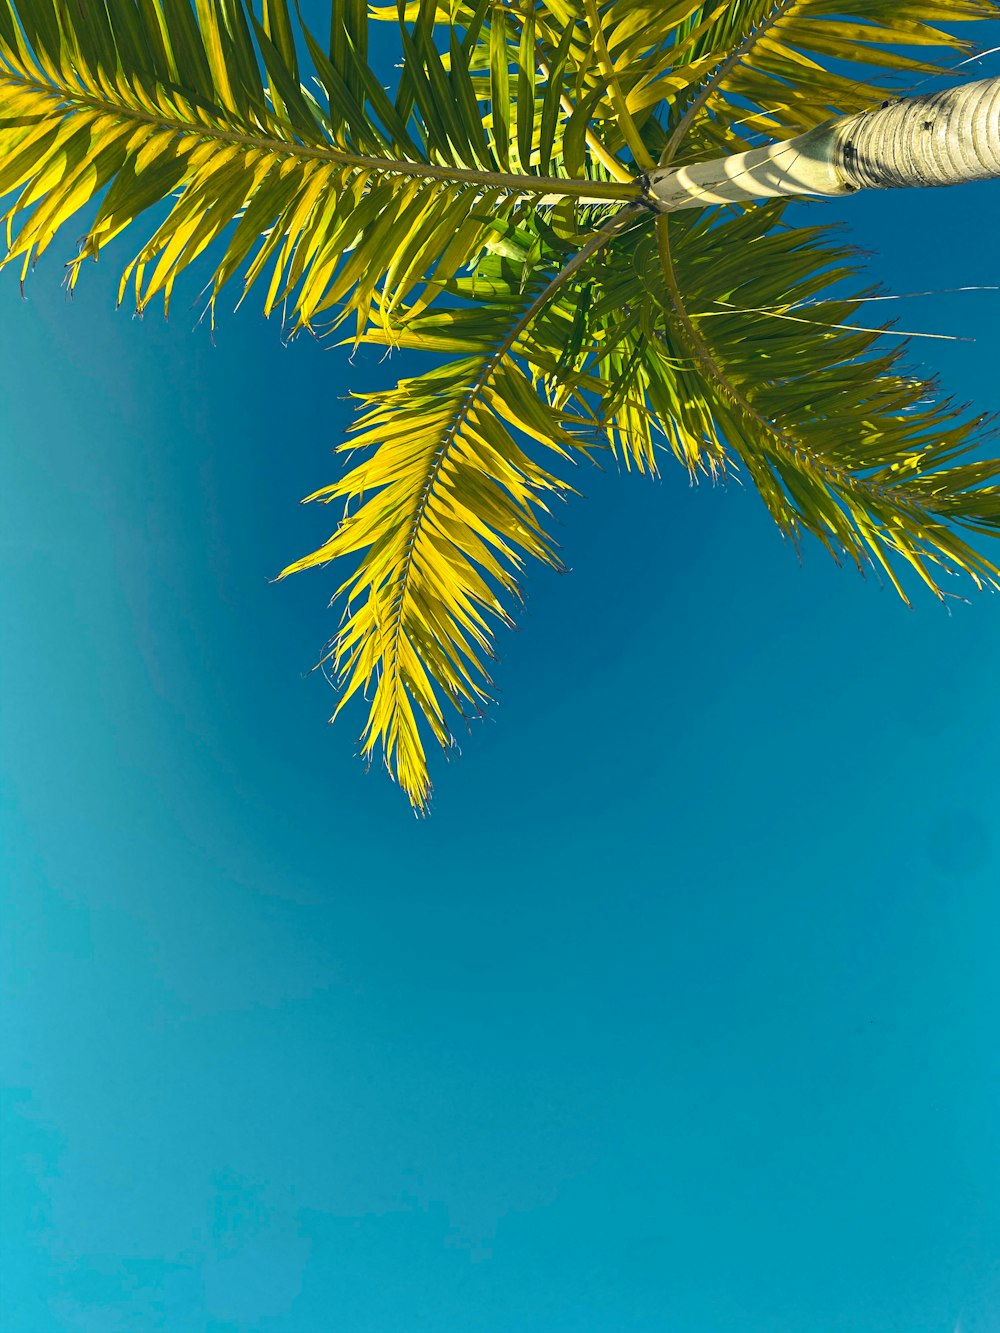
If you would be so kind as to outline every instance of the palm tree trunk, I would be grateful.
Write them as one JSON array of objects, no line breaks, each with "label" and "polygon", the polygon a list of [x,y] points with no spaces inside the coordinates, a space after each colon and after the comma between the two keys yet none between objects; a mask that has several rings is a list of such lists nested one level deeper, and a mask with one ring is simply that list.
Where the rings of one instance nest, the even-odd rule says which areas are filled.
[{"label": "palm tree trunk", "polygon": [[749,202],[780,196],[843,195],[860,189],[941,186],[1000,176],[1000,77],[969,83],[934,94],[887,103],[873,111],[856,114],[788,140],[722,159],[650,172],[645,197],[657,211],[668,212],[720,203]]}]

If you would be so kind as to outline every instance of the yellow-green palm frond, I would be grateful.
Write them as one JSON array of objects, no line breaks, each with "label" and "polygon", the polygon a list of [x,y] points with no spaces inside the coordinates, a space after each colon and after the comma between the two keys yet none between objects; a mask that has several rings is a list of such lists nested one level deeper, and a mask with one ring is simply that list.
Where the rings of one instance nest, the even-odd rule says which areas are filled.
[{"label": "yellow-green palm frond", "polygon": [[[516,594],[518,578],[527,555],[555,566],[559,560],[539,521],[551,497],[564,492],[566,484],[532,458],[518,437],[528,437],[550,454],[565,459],[584,444],[559,412],[537,396],[524,369],[495,345],[497,314],[478,311],[478,327],[469,315],[424,317],[441,326],[441,340],[456,339],[455,324],[461,326],[461,342],[479,350],[399,384],[392,390],[363,396],[366,409],[344,449],[363,450],[368,456],[341,480],[307,498],[324,501],[346,500],[349,509],[332,538],[315,552],[285,569],[283,575],[349,555],[358,563],[337,593],[346,601],[345,621],[329,653],[342,691],[337,711],[359,690],[370,691],[369,713],[361,747],[368,758],[380,747],[388,767],[419,811],[426,807],[430,790],[420,726],[426,723],[441,746],[453,744],[447,704],[464,713],[483,709],[492,686],[483,661],[492,655],[492,621],[511,623],[504,599]],[[506,314],[515,321],[520,313],[516,303]]]},{"label": "yellow-green palm frond", "polygon": [[324,661],[331,661],[342,692],[337,713],[358,690],[370,694],[368,719],[361,742],[365,758],[379,751],[417,810],[425,810],[430,792],[422,726],[445,748],[453,743],[448,707],[465,715],[483,710],[492,686],[483,660],[492,656],[493,624],[511,624],[505,601],[516,595],[526,557],[557,566],[560,562],[541,524],[552,499],[571,489],[549,468],[585,455],[595,436],[595,416],[580,400],[568,409],[559,392],[562,352],[552,361],[552,349],[572,327],[584,289],[578,280],[588,260],[634,223],[637,214],[627,209],[593,217],[594,233],[567,259],[568,244],[551,230],[514,228],[480,260],[472,277],[449,279],[442,290],[460,304],[402,309],[391,326],[369,329],[366,341],[449,355],[448,362],[378,394],[359,395],[366,409],[342,450],[367,455],[344,478],[307,499],[346,502],[346,513],[328,543],[284,570],[282,576],[347,556],[356,564],[335,595],[346,603],[342,625]]},{"label": "yellow-green palm frond", "polygon": [[[462,0],[438,0],[434,20],[442,26],[460,22],[477,35],[468,59],[476,94],[488,103],[500,137],[517,127],[510,149],[520,163],[565,159],[569,167],[587,160],[590,174],[623,178],[622,160],[642,170],[651,165],[642,130],[656,108],[667,109],[709,74],[722,56],[696,49],[702,28],[689,22],[700,7],[689,0],[668,0],[667,4],[646,0],[554,0],[529,4],[511,0],[493,0],[482,20],[474,4]],[[396,23],[396,6],[374,7],[372,17]],[[405,5],[405,16],[414,19],[421,8],[420,0]]]},{"label": "yellow-green palm frond", "polygon": [[[691,473],[716,476],[725,469],[725,454],[707,430],[691,431],[680,406],[693,400],[687,363],[673,359],[661,335],[662,311],[650,301],[636,264],[635,238],[642,235],[642,226],[598,248],[592,262],[560,280],[519,338],[518,350],[537,390],[548,402],[572,412],[627,469],[653,474],[659,473],[659,449],[668,448]],[[425,314],[416,305],[400,310],[390,327],[370,329],[363,341],[415,350],[453,354],[467,350],[465,329],[482,325],[481,303],[501,304],[525,290],[525,282],[556,259],[566,263],[574,253],[574,247],[547,218],[536,215],[523,225],[508,225],[467,277],[456,277],[440,285],[442,292],[467,304],[447,308],[438,303]],[[587,220],[596,230],[623,215],[595,209]]]},{"label": "yellow-green palm frond", "polygon": [[964,572],[978,585],[1000,586],[1000,568],[971,547],[961,530],[1000,537],[1000,458],[975,459],[986,436],[987,416],[969,416],[937,396],[934,385],[900,369],[901,346],[885,350],[878,333],[859,319],[862,298],[818,297],[849,273],[849,251],[829,240],[824,229],[781,226],[781,204],[720,219],[709,214],[658,220],[656,241],[646,237],[634,258],[647,290],[663,314],[661,338],[672,360],[688,366],[687,394],[675,400],[674,409],[692,432],[708,430],[720,448],[730,450],[750,475],[778,526],[793,539],[810,532],[836,556],[845,554],[860,566],[876,561],[905,599],[896,563],[911,567],[936,594],[943,595],[939,574]]},{"label": "yellow-green palm frond", "polygon": [[448,73],[429,39],[426,13],[405,34],[408,61],[394,102],[367,63],[364,0],[335,5],[329,49],[304,34],[323,97],[322,105],[303,88],[287,0],[266,0],[258,15],[240,0],[143,0],[89,0],[85,6],[54,0],[0,0],[0,194],[20,192],[7,215],[7,263],[20,258],[23,275],[66,223],[95,200],[100,201],[70,275],[146,211],[167,201],[169,210],[122,277],[122,294],[132,282],[139,309],[159,292],[168,300],[177,276],[216,240],[222,245],[212,284],[212,298],[243,267],[243,290],[267,276],[265,311],[286,302],[295,327],[308,326],[324,311],[355,312],[359,334],[371,318],[383,319],[433,272],[440,281],[469,262],[520,200],[554,191],[568,197],[631,198],[638,190],[624,182],[584,182],[585,162],[578,160],[575,183],[534,173],[506,174],[502,145],[484,123],[460,59]]},{"label": "yellow-green palm frond", "polygon": [[722,4],[705,3],[688,20],[697,26],[693,57],[717,56],[713,69],[686,99],[676,99],[670,110],[669,161],[681,150],[684,160],[740,150],[754,133],[773,140],[791,136],[838,116],[871,108],[887,95],[885,82],[871,83],[868,71],[877,66],[879,76],[907,84],[942,70],[941,65],[910,54],[906,48],[925,48],[942,52],[967,52],[969,45],[947,29],[936,26],[997,17],[995,0],[727,0]]}]

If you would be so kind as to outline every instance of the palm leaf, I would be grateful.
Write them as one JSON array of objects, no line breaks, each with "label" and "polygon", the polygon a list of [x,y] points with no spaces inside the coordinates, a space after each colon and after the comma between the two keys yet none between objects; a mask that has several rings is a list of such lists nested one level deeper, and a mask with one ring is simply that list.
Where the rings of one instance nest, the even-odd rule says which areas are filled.
[{"label": "palm leaf", "polygon": [[503,598],[516,595],[525,556],[556,566],[560,562],[540,523],[552,497],[570,488],[532,457],[531,447],[564,462],[586,453],[593,424],[590,414],[568,412],[539,388],[547,381],[553,320],[571,321],[582,290],[573,282],[585,261],[633,220],[628,212],[613,213],[571,260],[551,272],[552,257],[537,246],[538,266],[529,272],[530,233],[512,230],[503,254],[498,247],[478,265],[475,277],[444,284],[464,304],[398,314],[395,327],[371,329],[365,340],[453,354],[453,359],[388,391],[359,396],[367,408],[343,450],[368,455],[343,478],[307,498],[327,502],[344,500],[348,511],[327,543],[283,571],[284,575],[352,555],[357,565],[334,596],[346,600],[345,620],[324,661],[332,661],[342,692],[337,711],[359,690],[372,692],[361,752],[369,759],[378,748],[417,810],[426,809],[430,791],[421,719],[443,747],[454,743],[446,704],[464,714],[488,703],[491,684],[483,659],[492,656],[493,622],[512,623]]},{"label": "palm leaf", "polygon": [[[936,26],[997,17],[994,0],[847,0],[730,0],[721,6],[706,4],[689,20],[697,26],[689,36],[694,56],[715,55],[715,67],[686,97],[671,104],[669,119],[671,133],[663,164],[673,160],[684,143],[684,160],[742,150],[756,133],[771,139],[787,138],[836,117],[871,108],[886,97],[886,79],[904,87],[919,77],[945,72],[939,63],[909,56],[904,47],[926,47],[953,52],[969,52],[970,45],[949,31]],[[871,84],[864,67],[877,66],[882,82]]]},{"label": "palm leaf", "polygon": [[1000,586],[1000,568],[970,547],[960,529],[1000,536],[1000,458],[971,461],[986,437],[987,416],[969,416],[937,396],[934,385],[901,369],[902,346],[881,348],[878,332],[847,328],[859,301],[838,295],[807,311],[813,334],[805,340],[794,310],[848,276],[850,251],[833,244],[824,229],[781,226],[782,205],[748,210],[724,220],[708,215],[658,220],[656,242],[648,239],[636,259],[646,288],[664,314],[662,337],[672,357],[698,372],[695,396],[676,405],[680,418],[693,413],[691,430],[709,429],[717,444],[736,453],[782,531],[794,539],[808,531],[835,555],[881,566],[904,600],[906,596],[894,560],[910,566],[937,595],[944,596],[939,573],[964,572],[978,585]]},{"label": "palm leaf", "polygon": [[[358,689],[373,690],[361,750],[368,758],[380,746],[388,766],[418,809],[425,809],[430,790],[418,719],[423,718],[442,746],[454,743],[443,704],[478,711],[488,702],[490,682],[483,659],[493,655],[490,618],[511,624],[502,596],[515,594],[525,555],[556,566],[559,561],[539,522],[551,496],[565,492],[565,484],[531,458],[516,438],[527,433],[548,452],[564,459],[580,449],[583,441],[568,430],[565,419],[536,396],[523,370],[506,353],[507,336],[495,347],[497,315],[479,313],[477,337],[471,319],[462,320],[462,343],[478,350],[364,399],[367,408],[345,448],[371,453],[339,481],[307,498],[327,502],[344,499],[351,508],[328,543],[287,568],[283,575],[346,556],[364,557],[337,592],[348,603],[345,621],[330,652],[342,689],[338,712]],[[522,313],[516,302],[507,313],[516,321]]]},{"label": "palm leaf", "polygon": [[[615,178],[628,178],[622,160],[644,167],[648,165],[640,131],[657,105],[667,105],[717,65],[719,57],[701,56],[693,66],[685,62],[686,45],[676,39],[694,7],[689,0],[655,4],[647,0],[615,0],[614,5],[598,5],[592,0],[573,0],[529,6],[493,0],[483,18],[474,5],[450,1],[435,8],[435,21],[443,25],[461,22],[477,35],[467,58],[477,96],[489,102],[498,137],[507,135],[507,118],[517,122],[519,162],[550,161],[549,127],[555,127],[556,155],[568,168],[578,155],[566,152],[564,140],[579,137],[588,165],[588,174],[601,179],[602,169]],[[397,8],[374,7],[373,18],[396,22]],[[415,18],[423,6],[415,0],[403,9],[407,18]]]},{"label": "palm leaf", "polygon": [[407,49],[410,57],[397,104],[391,104],[364,58],[364,9],[336,4],[329,51],[305,35],[328,104],[322,108],[302,90],[286,0],[268,0],[260,20],[239,0],[198,0],[196,15],[186,0],[96,0],[82,7],[57,0],[0,0],[0,193],[20,192],[6,216],[9,239],[3,262],[21,260],[22,278],[60,229],[95,200],[101,199],[68,279],[75,284],[81,264],[152,207],[167,202],[169,211],[123,275],[120,297],[131,281],[140,310],[159,292],[167,305],[176,278],[212,244],[224,242],[212,285],[212,300],[245,262],[244,291],[267,275],[266,313],[287,301],[294,327],[310,327],[324,311],[355,312],[360,334],[377,306],[382,318],[429,275],[445,278],[476,256],[500,220],[527,196],[634,198],[638,188],[615,182],[576,180],[500,173],[496,141],[483,124],[475,100],[440,99],[444,65],[429,40],[426,12],[418,16]]}]

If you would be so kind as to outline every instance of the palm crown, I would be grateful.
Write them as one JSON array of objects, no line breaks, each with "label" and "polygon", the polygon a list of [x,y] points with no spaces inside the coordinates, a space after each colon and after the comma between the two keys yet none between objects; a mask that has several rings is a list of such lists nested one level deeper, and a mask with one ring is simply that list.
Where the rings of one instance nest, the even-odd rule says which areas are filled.
[{"label": "palm crown", "polygon": [[[342,685],[339,708],[360,689],[371,696],[363,753],[380,751],[418,809],[430,793],[421,727],[450,745],[449,708],[476,712],[488,702],[493,623],[507,620],[526,557],[559,563],[544,522],[574,459],[604,451],[645,473],[671,452],[694,479],[743,467],[785,534],[813,533],[835,556],[879,565],[902,593],[896,565],[910,565],[936,593],[942,568],[998,585],[1000,571],[961,535],[1000,533],[1000,461],[976,460],[984,418],[963,414],[906,371],[873,330],[850,327],[861,296],[820,295],[856,270],[851,252],[820,228],[787,225],[780,204],[657,216],[645,206],[643,176],[657,166],[736,152],[878,104],[885,93],[843,71],[843,61],[863,62],[909,78],[938,70],[899,47],[963,48],[933,23],[996,16],[987,0],[526,0],[429,0],[369,13],[364,0],[333,0],[329,33],[311,33],[277,0],[0,0],[0,193],[19,192],[8,214],[7,258],[25,273],[66,222],[97,200],[67,280],[75,285],[83,262],[157,204],[159,223],[123,273],[120,290],[142,309],[215,242],[210,305],[229,282],[262,292],[265,314],[280,308],[293,330],[341,329],[351,339],[437,354],[430,369],[361,399],[362,413],[342,449],[361,454],[342,477],[308,499],[345,504],[331,540],[283,573],[349,556],[341,629],[327,651]],[[403,55],[394,91],[368,57],[370,24],[390,23]]]}]

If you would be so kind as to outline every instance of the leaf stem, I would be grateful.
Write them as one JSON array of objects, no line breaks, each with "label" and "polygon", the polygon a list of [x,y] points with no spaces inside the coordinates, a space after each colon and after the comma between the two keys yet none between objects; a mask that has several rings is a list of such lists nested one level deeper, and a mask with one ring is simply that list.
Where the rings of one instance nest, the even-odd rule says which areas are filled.
[{"label": "leaf stem", "polygon": [[5,87],[20,90],[26,87],[48,96],[65,111],[78,107],[153,126],[161,130],[206,141],[234,144],[246,149],[268,152],[274,155],[331,162],[346,168],[420,179],[435,179],[458,185],[480,185],[528,196],[558,196],[590,200],[627,203],[640,198],[641,188],[638,182],[601,181],[498,172],[358,154],[327,145],[317,147],[290,140],[202,123],[193,123],[151,113],[88,93],[59,89],[37,79],[0,77],[0,95]]}]

